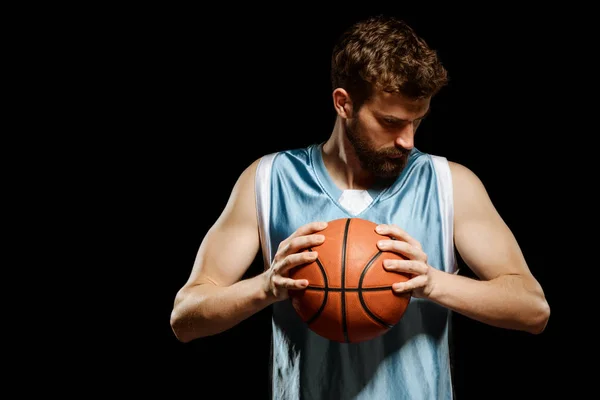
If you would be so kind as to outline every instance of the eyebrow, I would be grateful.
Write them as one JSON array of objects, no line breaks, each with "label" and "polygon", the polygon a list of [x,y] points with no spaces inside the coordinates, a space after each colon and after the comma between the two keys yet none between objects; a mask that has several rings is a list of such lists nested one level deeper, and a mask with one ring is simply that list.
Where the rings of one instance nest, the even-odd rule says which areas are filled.
[{"label": "eyebrow", "polygon": [[[379,117],[389,119],[393,121],[394,122],[406,122],[409,120],[399,118],[395,116],[387,114],[381,114],[377,113]],[[422,116],[415,119],[416,120],[424,119],[425,117],[429,115],[431,109],[429,107],[428,110]]]}]

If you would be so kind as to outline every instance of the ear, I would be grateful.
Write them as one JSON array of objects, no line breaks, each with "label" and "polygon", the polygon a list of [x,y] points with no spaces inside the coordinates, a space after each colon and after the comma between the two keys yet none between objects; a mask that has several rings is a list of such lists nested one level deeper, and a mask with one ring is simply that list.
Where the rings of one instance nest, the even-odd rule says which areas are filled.
[{"label": "ear", "polygon": [[333,91],[332,95],[333,99],[334,107],[336,111],[339,116],[346,119],[352,117],[352,103],[349,95],[345,89],[338,88]]}]

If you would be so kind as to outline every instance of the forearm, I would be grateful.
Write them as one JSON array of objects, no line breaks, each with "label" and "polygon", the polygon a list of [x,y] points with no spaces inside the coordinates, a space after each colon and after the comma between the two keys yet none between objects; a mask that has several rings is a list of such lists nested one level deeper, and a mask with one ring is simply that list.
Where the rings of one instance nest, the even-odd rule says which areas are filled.
[{"label": "forearm", "polygon": [[264,289],[261,275],[238,282],[230,286],[224,287],[211,284],[203,284],[182,289],[177,295],[171,317],[171,326],[177,338],[183,342],[188,342],[197,338],[216,334],[227,330],[273,303],[273,299],[267,295]]},{"label": "forearm", "polygon": [[454,311],[481,322],[498,327],[525,331],[536,334],[544,331],[549,315],[549,308],[542,291],[537,283],[529,281],[518,275],[504,275],[488,281],[481,281],[454,274],[439,273],[437,281],[430,295],[430,299]]}]

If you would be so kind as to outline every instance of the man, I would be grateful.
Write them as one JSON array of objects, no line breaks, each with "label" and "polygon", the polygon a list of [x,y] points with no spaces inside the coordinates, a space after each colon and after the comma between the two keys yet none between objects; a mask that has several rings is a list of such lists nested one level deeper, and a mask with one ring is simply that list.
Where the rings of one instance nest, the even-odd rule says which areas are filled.
[{"label": "man", "polygon": [[[170,323],[177,338],[185,342],[222,332],[270,305],[273,311],[272,396],[277,399],[452,399],[453,393],[449,356],[449,318],[452,311],[499,328],[520,330],[537,334],[544,330],[550,313],[542,288],[530,272],[516,240],[495,209],[478,177],[466,167],[414,148],[415,131],[429,110],[431,100],[447,82],[447,74],[436,54],[407,24],[392,18],[378,17],[357,23],[343,35],[332,53],[333,105],[338,115],[329,139],[321,144],[267,155],[253,162],[240,176],[223,211],[201,243],[189,280],[177,294]],[[302,251],[325,240],[319,234],[328,221],[345,217],[359,217],[379,223],[379,233],[397,240],[381,240],[380,249],[401,253],[407,260],[385,262],[387,270],[412,274],[413,279],[393,285],[392,291],[413,295],[409,306],[401,321],[383,336],[361,343],[333,343],[309,330],[292,308],[288,292],[305,288],[310,282],[288,278],[289,270],[315,260],[317,253]],[[266,266],[264,272],[250,279],[241,278],[261,250]],[[479,279],[472,279],[456,274],[456,250]]]}]

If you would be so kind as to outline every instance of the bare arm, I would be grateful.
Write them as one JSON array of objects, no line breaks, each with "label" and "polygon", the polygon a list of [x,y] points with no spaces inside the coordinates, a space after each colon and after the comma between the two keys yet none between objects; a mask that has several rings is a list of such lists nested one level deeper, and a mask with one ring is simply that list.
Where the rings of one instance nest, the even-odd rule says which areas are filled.
[{"label": "bare arm", "polygon": [[482,322],[500,327],[538,333],[542,332],[546,326],[550,311],[541,287],[530,271],[519,246],[514,236],[493,205],[482,183],[475,174],[463,166],[450,162],[453,177],[455,222],[454,231],[455,243],[457,250],[466,264],[480,279],[476,280],[457,275],[440,274],[431,294],[431,298],[455,311]]},{"label": "bare arm", "polygon": [[176,295],[171,317],[171,325],[174,333],[181,342],[188,342],[197,338],[218,333],[230,328],[259,311],[273,302],[264,289],[264,284],[260,276],[241,281],[240,280],[255,258],[259,249],[259,239],[255,207],[254,188],[254,178],[257,162],[253,162],[241,175],[235,185],[225,209],[203,239],[198,251],[189,279]]},{"label": "bare arm", "polygon": [[384,267],[391,271],[413,274],[412,278],[405,282],[393,284],[393,289],[399,293],[411,291],[414,297],[428,298],[452,310],[484,323],[498,327],[525,331],[536,334],[544,331],[550,314],[550,309],[541,286],[531,273],[514,236],[493,205],[482,183],[475,174],[463,166],[450,162],[454,191],[454,239],[457,250],[467,265],[480,279],[473,279],[432,268],[427,264],[427,256],[418,242],[399,227],[382,225],[379,233],[401,239],[393,241],[385,240],[379,247],[383,250],[393,250],[407,257],[405,261],[384,260]]},{"label": "bare arm", "polygon": [[234,187],[225,209],[204,238],[199,248],[189,279],[177,293],[171,315],[171,327],[176,337],[184,343],[202,337],[217,334],[231,328],[261,310],[277,301],[283,300],[289,297],[289,290],[304,289],[309,283],[304,279],[289,279],[289,272],[292,268],[315,260],[318,255],[315,251],[302,251],[308,248],[323,243],[324,237],[316,233],[328,225],[323,222],[315,221],[300,227],[280,244],[274,257],[272,265],[262,273],[252,278],[241,280],[244,274],[256,257],[260,248],[254,186],[258,159],[243,172]]}]

